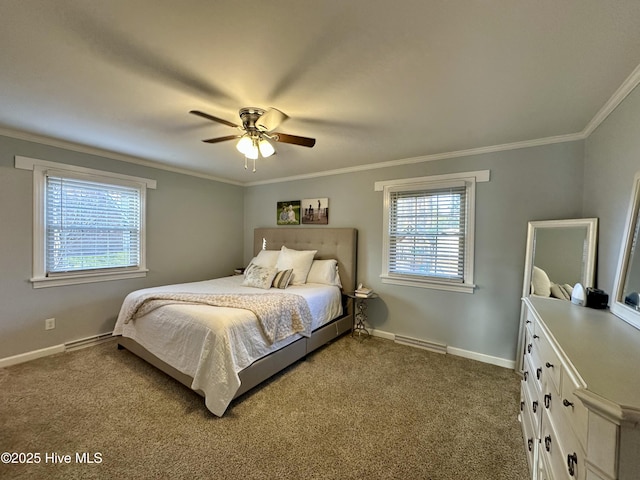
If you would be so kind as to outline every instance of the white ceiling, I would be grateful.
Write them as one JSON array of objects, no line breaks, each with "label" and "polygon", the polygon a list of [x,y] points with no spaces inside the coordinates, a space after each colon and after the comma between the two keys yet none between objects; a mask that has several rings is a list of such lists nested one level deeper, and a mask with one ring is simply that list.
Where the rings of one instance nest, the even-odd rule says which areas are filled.
[{"label": "white ceiling", "polygon": [[[226,0],[0,0],[0,133],[63,145],[71,144],[90,152],[107,151],[112,158],[151,161],[172,168],[246,184],[377,164],[394,163],[418,157],[441,158],[452,152],[481,151],[584,137],[619,99],[638,83],[640,58],[640,1],[636,0],[458,0],[277,0],[257,2]],[[238,110],[244,106],[276,107],[291,117],[278,131],[317,138],[314,149],[278,143],[276,156],[258,161],[257,172],[247,171],[233,141],[205,145],[201,139],[234,134],[234,129],[188,114],[194,108],[239,124]]]}]

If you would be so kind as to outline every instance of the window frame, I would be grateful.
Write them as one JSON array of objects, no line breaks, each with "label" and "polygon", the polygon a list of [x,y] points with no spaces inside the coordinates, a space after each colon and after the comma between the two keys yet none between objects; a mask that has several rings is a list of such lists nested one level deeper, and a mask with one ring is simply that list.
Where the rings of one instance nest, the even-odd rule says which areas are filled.
[{"label": "window frame", "polygon": [[[146,264],[146,189],[156,189],[156,181],[148,179],[59,163],[18,156],[15,156],[15,168],[33,170],[33,264],[31,282],[34,288],[40,288],[136,278],[145,277],[148,271]],[[133,187],[140,190],[140,260],[138,267],[112,267],[82,271],[62,272],[47,275],[46,258],[46,202],[47,182],[46,178],[49,171],[53,172],[58,176],[68,175],[68,178],[81,179],[112,185]]]},{"label": "window frame", "polygon": [[[476,286],[474,282],[475,221],[475,188],[477,182],[488,182],[490,178],[490,170],[468,172],[375,182],[375,191],[383,191],[383,230],[382,253],[382,272],[380,276],[382,283],[467,293],[473,293]],[[390,240],[389,229],[391,201],[391,193],[401,191],[427,191],[460,185],[460,182],[464,182],[466,192],[465,211],[466,231],[464,253],[464,273],[462,282],[418,275],[395,273],[389,272]]]}]

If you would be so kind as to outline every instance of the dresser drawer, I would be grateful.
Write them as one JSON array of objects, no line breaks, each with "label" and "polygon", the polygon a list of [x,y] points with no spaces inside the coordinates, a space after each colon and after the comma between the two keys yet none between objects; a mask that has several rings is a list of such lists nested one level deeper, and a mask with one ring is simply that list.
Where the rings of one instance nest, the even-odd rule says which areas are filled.
[{"label": "dresser drawer", "polygon": [[542,406],[540,403],[540,392],[538,388],[537,381],[534,376],[531,375],[532,368],[531,363],[531,358],[525,358],[524,366],[525,365],[523,381],[523,397],[525,404],[524,409],[528,411],[532,418],[533,426],[536,432],[539,432]]},{"label": "dresser drawer", "polygon": [[542,415],[542,428],[541,433],[540,456],[544,458],[549,468],[549,472],[550,477],[558,480],[562,479],[567,480],[586,480],[585,456],[584,451],[572,431],[562,424],[562,420],[560,420],[560,425],[553,424],[546,410]]},{"label": "dresser drawer", "polygon": [[[544,373],[545,368],[543,366],[540,350],[539,339],[539,335],[536,331],[536,327],[533,323],[531,327],[526,329],[525,338],[525,353],[524,357],[523,368],[528,369],[530,378],[531,376],[537,384],[538,391],[541,391],[543,383],[546,377]],[[526,364],[527,358],[530,364],[527,368]]]},{"label": "dresser drawer", "polygon": [[581,401],[573,394],[577,389],[583,387],[570,374],[567,369],[563,369],[562,373],[560,398],[558,400],[556,410],[561,410],[568,423],[578,439],[585,452],[587,448],[588,411]]},{"label": "dresser drawer", "polygon": [[521,413],[520,418],[525,446],[525,450],[530,471],[532,473],[535,469],[534,461],[537,456],[538,439],[537,434],[537,430],[534,430],[533,421],[529,409],[525,407],[529,400],[528,397],[527,388],[523,382],[521,390]]},{"label": "dresser drawer", "polygon": [[562,367],[558,356],[552,346],[546,334],[541,329],[537,329],[532,340],[534,345],[533,349],[537,351],[537,355],[539,355],[539,364],[542,369],[542,381],[545,382],[549,380],[552,382],[556,392],[560,392],[560,379]]},{"label": "dresser drawer", "polygon": [[533,333],[534,328],[535,324],[535,318],[533,314],[530,310],[527,310],[526,312],[525,325],[526,329],[531,333]]}]

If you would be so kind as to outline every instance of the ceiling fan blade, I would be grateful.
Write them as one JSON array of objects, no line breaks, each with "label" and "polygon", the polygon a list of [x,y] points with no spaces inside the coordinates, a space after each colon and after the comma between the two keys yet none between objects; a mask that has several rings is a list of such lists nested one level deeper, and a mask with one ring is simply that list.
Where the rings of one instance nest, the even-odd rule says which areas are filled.
[{"label": "ceiling fan blade", "polygon": [[188,113],[190,113],[196,115],[215,122],[221,123],[228,126],[237,128],[241,128],[239,126],[233,123],[223,119],[218,118],[203,112],[197,110],[193,110]]},{"label": "ceiling fan blade", "polygon": [[269,132],[273,130],[279,126],[283,122],[289,118],[286,114],[274,108],[270,108],[257,119],[255,123],[257,128],[261,131],[265,132]]},{"label": "ceiling fan blade", "polygon": [[241,137],[243,135],[230,135],[228,136],[215,138],[203,140],[203,142],[208,143],[217,143],[230,140],[236,139]]},{"label": "ceiling fan blade", "polygon": [[298,136],[287,134],[275,132],[271,134],[270,133],[269,137],[278,142],[292,144],[312,148],[315,144],[316,140],[312,138]]}]

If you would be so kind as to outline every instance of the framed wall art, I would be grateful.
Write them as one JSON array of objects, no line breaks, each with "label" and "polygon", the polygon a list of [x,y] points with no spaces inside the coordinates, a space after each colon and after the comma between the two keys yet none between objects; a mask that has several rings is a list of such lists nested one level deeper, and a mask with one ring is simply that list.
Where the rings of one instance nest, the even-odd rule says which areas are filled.
[{"label": "framed wall art", "polygon": [[308,199],[303,199],[301,203],[301,220],[302,224],[328,224],[329,206],[328,208],[329,198],[310,198]]},{"label": "framed wall art", "polygon": [[301,213],[301,205],[300,200],[295,200],[293,201],[281,201],[277,202],[277,225],[296,225],[300,224]]}]

